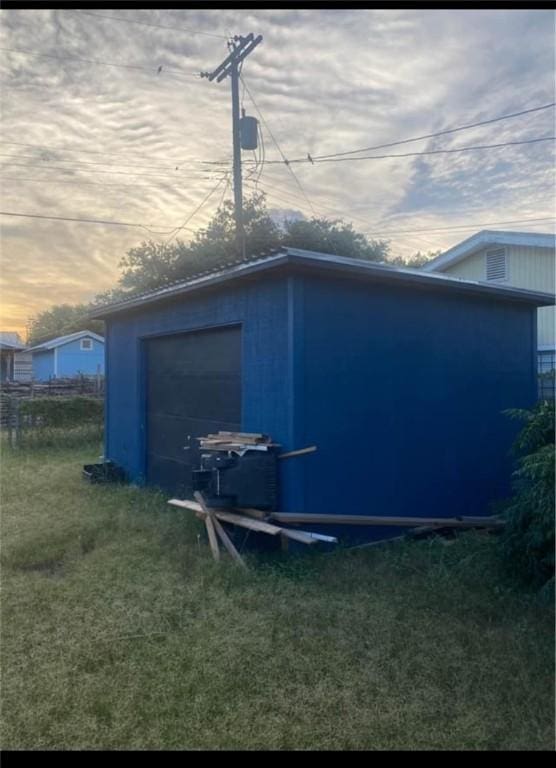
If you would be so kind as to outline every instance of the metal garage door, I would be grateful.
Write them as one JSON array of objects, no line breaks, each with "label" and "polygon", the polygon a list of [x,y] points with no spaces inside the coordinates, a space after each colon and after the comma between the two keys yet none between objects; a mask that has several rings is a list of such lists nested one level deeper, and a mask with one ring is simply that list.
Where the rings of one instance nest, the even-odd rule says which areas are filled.
[{"label": "metal garage door", "polygon": [[219,430],[241,430],[241,328],[233,327],[160,337],[146,341],[147,379],[147,481],[170,493],[185,497],[191,496],[191,471],[199,466],[198,441],[187,439]]}]

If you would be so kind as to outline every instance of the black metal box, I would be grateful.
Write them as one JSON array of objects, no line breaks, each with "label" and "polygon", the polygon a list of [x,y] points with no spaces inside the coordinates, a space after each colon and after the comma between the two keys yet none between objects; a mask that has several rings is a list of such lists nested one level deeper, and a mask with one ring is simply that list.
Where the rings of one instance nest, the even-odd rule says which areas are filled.
[{"label": "black metal box", "polygon": [[213,506],[249,507],[265,510],[274,511],[278,509],[278,463],[276,450],[270,448],[266,450],[247,449],[242,455],[225,451],[213,451],[201,454],[201,468],[193,471],[193,489],[202,491]]}]

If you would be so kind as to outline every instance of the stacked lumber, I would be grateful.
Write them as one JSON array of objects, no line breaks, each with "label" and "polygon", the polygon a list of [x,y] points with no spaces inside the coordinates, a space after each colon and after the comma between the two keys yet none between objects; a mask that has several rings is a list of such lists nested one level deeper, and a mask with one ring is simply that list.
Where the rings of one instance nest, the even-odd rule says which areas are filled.
[{"label": "stacked lumber", "polygon": [[233,432],[231,431],[220,431],[217,433],[198,438],[201,450],[228,450],[243,451],[252,448],[263,450],[274,447],[279,447],[279,444],[273,442],[270,436],[260,433]]}]

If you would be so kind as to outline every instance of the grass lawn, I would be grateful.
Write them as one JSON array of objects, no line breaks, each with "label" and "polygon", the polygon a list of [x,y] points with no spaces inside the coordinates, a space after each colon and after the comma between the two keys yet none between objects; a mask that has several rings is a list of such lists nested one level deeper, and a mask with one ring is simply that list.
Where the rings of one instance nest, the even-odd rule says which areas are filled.
[{"label": "grass lawn", "polygon": [[527,592],[517,590],[502,577],[495,538],[472,534],[461,536],[450,547],[436,541],[390,543],[385,546],[326,554],[248,556],[250,572],[244,573],[226,558],[218,564],[212,561],[201,523],[188,513],[169,507],[159,494],[129,487],[91,487],[80,478],[81,464],[96,460],[98,449],[4,453],[2,464],[2,690],[2,748],[7,749],[554,749],[553,666],[554,614]]}]

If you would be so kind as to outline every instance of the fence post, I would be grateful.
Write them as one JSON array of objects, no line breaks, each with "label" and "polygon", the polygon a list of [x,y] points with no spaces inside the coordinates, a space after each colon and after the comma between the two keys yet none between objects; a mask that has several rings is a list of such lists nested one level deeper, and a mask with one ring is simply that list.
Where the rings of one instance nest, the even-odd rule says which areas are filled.
[{"label": "fence post", "polygon": [[100,364],[97,364],[96,383],[96,393],[98,397],[100,393],[100,371],[101,367]]},{"label": "fence post", "polygon": [[20,441],[20,424],[19,401],[15,396],[10,399],[10,421],[11,425],[10,430],[11,444],[12,448],[16,448]]}]

